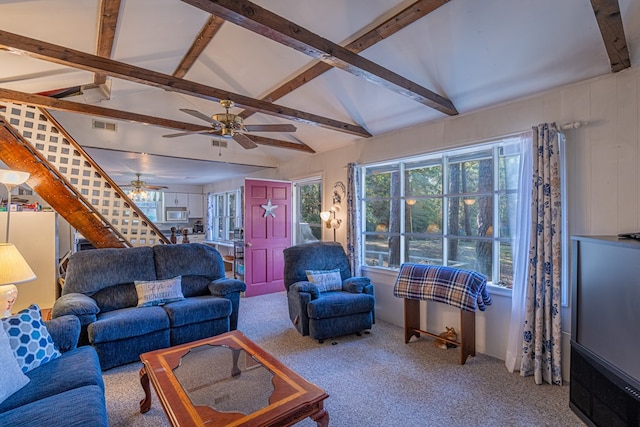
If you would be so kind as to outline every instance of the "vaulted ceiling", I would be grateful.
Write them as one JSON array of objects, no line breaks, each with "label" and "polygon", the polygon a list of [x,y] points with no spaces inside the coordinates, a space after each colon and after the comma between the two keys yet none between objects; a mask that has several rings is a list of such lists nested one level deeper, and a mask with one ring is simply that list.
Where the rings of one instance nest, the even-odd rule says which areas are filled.
[{"label": "vaulted ceiling", "polygon": [[[467,112],[562,85],[637,66],[640,55],[640,2],[629,0],[483,0],[255,0],[58,0],[0,1],[0,99],[43,106],[54,111],[54,116],[114,179],[126,182],[142,172],[145,182],[160,184],[202,184],[240,175],[346,145],[401,128]],[[223,116],[210,120],[211,115],[224,113],[220,99],[231,99],[236,105],[229,110],[248,126],[269,125],[228,139],[211,133]],[[295,132],[262,132],[274,124],[285,130],[295,125]],[[165,135],[184,132],[189,134],[168,139]],[[115,122],[116,130],[99,129]],[[94,120],[109,124],[95,127]]]}]

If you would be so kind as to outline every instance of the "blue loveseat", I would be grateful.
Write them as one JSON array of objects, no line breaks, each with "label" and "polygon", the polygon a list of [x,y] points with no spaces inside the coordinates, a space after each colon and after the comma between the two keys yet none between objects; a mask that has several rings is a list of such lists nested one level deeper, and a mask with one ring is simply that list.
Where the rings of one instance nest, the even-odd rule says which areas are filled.
[{"label": "blue loveseat", "polygon": [[93,348],[88,346],[77,348],[76,346],[80,332],[80,321],[74,316],[63,316],[45,323],[56,348],[61,352],[60,356],[26,373],[29,381],[25,386],[0,403],[0,425],[16,427],[23,426],[77,426],[108,427],[108,422],[104,391],[104,385],[97,355]]},{"label": "blue loveseat", "polygon": [[[74,253],[69,259],[62,295],[55,303],[52,310],[52,318],[73,313],[80,318],[82,326],[80,344],[90,344],[96,349],[103,370],[139,360],[139,355],[145,352],[176,345],[224,333],[237,328],[240,293],[246,289],[244,282],[226,278],[222,257],[216,249],[204,244],[191,243],[176,245],[162,245],[121,249],[95,249]],[[136,281],[151,282],[181,277],[181,289],[183,298],[163,305],[139,306],[139,295],[136,290]]]}]

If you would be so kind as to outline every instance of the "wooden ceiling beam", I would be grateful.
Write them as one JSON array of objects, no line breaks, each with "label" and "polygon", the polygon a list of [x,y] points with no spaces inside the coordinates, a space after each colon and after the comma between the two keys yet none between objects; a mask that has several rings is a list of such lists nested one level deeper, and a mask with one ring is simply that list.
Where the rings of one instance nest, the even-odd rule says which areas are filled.
[{"label": "wooden ceiling beam", "polygon": [[[120,12],[121,0],[100,0],[100,12],[99,16],[96,55],[106,58],[111,58],[112,54],[116,31]],[[102,73],[96,73],[94,77],[94,85],[100,85],[106,83],[106,75]]]},{"label": "wooden ceiling beam", "polygon": [[102,72],[110,76],[178,93],[212,101],[218,102],[222,99],[232,100],[239,107],[257,110],[263,113],[310,125],[322,127],[364,137],[371,137],[370,133],[360,126],[343,122],[245,96],[150,70],[49,43],[0,30],[0,48],[12,52],[47,61],[93,72]]},{"label": "wooden ceiling beam", "polygon": [[458,113],[452,102],[444,97],[405,78],[357,54],[267,10],[246,0],[181,0],[210,13],[219,16],[226,20],[291,48],[362,78],[387,89],[403,95],[448,115],[454,115]]},{"label": "wooden ceiling beam", "polygon": [[113,109],[90,104],[84,104],[46,96],[21,92],[3,88],[0,88],[0,100],[35,106],[48,109],[77,113],[93,116],[105,117],[132,122],[157,126],[170,129],[175,129],[187,131],[203,131],[210,130],[211,126],[205,126],[140,114]]},{"label": "wooden ceiling beam", "polygon": [[189,49],[174,72],[173,77],[183,78],[213,38],[225,21],[215,15],[211,15],[207,22],[206,22]]},{"label": "wooden ceiling beam", "polygon": [[631,62],[621,16],[619,4],[618,0],[591,0],[592,7],[601,33],[610,62],[612,72],[618,72],[631,66]]},{"label": "wooden ceiling beam", "polygon": [[[51,97],[21,92],[8,89],[0,88],[0,100],[34,106],[50,110],[55,110],[108,118],[178,130],[198,132],[207,132],[211,127],[189,123],[129,112],[88,104],[82,104]],[[305,144],[251,135],[249,136],[256,144],[306,152],[315,153],[313,149]]]},{"label": "wooden ceiling beam", "polygon": [[287,141],[278,140],[257,135],[253,134],[247,134],[248,137],[254,142],[259,145],[290,149],[310,153],[317,153],[311,147],[303,143],[299,143]]},{"label": "wooden ceiling beam", "polygon": [[[443,5],[451,0],[417,0],[412,4],[374,28],[364,34],[344,47],[357,54],[387,38]],[[262,99],[266,101],[273,102],[281,98],[333,68],[332,66],[324,62],[317,62],[316,64],[295,76],[291,79],[266,95]],[[245,119],[254,114],[254,112],[246,110],[237,115]]]}]

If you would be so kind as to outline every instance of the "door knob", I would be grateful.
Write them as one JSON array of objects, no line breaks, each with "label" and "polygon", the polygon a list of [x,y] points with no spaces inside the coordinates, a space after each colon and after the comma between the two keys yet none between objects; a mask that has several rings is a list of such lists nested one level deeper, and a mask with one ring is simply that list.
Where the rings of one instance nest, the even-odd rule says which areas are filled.
[{"label": "door knob", "polygon": [[246,242],[245,245],[247,247],[251,247],[252,245],[252,243],[250,242]]}]

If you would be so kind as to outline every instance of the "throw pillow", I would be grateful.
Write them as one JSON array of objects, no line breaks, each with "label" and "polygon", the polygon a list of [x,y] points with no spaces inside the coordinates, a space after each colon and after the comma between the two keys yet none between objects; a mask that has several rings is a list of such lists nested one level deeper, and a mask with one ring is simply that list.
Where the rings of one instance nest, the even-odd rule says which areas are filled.
[{"label": "throw pillow", "polygon": [[0,382],[0,404],[14,393],[26,385],[30,380],[22,371],[16,359],[13,351],[10,345],[9,339],[3,327],[0,327],[0,378],[2,379]]},{"label": "throw pillow", "polygon": [[4,329],[9,337],[10,345],[14,353],[19,366],[23,372],[28,372],[38,367],[43,364],[60,356],[60,352],[55,347],[52,339],[42,319],[39,307],[34,304],[12,316],[2,319]]},{"label": "throw pillow", "polygon": [[152,281],[134,281],[138,299],[137,307],[146,307],[164,304],[177,301],[184,299],[181,286],[181,275],[174,278]]},{"label": "throw pillow", "polygon": [[341,290],[342,288],[342,282],[339,268],[334,270],[306,270],[307,280],[312,283],[318,287],[319,292],[323,292]]}]

